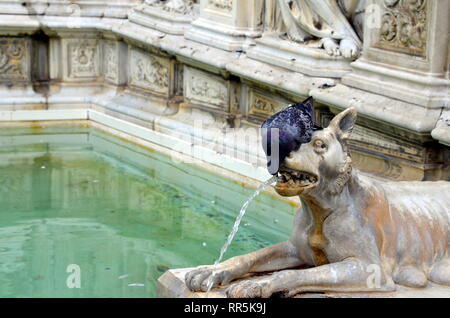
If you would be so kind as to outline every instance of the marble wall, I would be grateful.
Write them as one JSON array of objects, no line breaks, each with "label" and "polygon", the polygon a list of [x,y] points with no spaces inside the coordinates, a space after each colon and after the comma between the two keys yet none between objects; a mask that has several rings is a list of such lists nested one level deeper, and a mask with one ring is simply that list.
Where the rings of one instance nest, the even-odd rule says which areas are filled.
[{"label": "marble wall", "polygon": [[[450,127],[449,30],[450,1],[370,0],[352,13],[335,10],[328,13],[322,6],[310,7],[327,26],[327,13],[341,19],[348,35],[363,36],[359,30],[347,27],[349,21],[354,24],[363,17],[366,24],[360,50],[356,43],[340,38],[323,36],[310,29],[293,29],[299,22],[292,24],[278,1],[193,0],[175,1],[116,1],[104,19],[97,18],[108,9],[107,2],[73,1],[69,3],[54,0],[45,7],[39,7],[39,2],[24,1],[24,7],[35,9],[26,11],[13,1],[0,1],[0,12],[4,13],[0,29],[0,111],[92,108],[118,118],[167,134],[190,135],[196,119],[206,120],[213,129],[258,127],[267,117],[291,103],[301,101],[308,96],[315,96],[317,119],[325,126],[335,113],[350,106],[356,107],[359,113],[358,125],[353,136],[352,147],[357,165],[364,170],[396,179],[446,179],[450,177],[449,164]],[[81,9],[75,14],[64,14],[72,3]],[[304,34],[304,41],[294,38],[296,34]],[[342,21],[342,13],[352,17]],[[260,148],[257,155],[265,159]]]}]

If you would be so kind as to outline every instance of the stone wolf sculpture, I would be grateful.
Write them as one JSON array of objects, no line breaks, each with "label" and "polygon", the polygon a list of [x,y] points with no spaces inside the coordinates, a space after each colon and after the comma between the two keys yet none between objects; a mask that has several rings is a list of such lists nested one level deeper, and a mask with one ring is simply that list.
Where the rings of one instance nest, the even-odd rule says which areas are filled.
[{"label": "stone wolf sculpture", "polygon": [[349,108],[336,116],[327,128],[314,132],[311,141],[289,154],[280,168],[276,191],[283,196],[301,196],[302,208],[296,215],[292,234],[288,240],[246,255],[234,257],[220,264],[212,275],[212,266],[202,266],[186,274],[185,280],[188,288],[194,291],[206,291],[209,278],[213,280],[214,286],[225,285],[250,273],[274,272],[270,275],[248,280],[243,279],[227,288],[228,297],[269,297],[275,295],[288,297],[303,292],[339,291],[344,292],[395,291],[396,284],[418,288],[425,287],[429,281],[450,286],[450,263],[449,252],[450,230],[450,182],[385,182],[365,176],[352,169],[350,156],[347,142],[356,120],[355,108]]}]

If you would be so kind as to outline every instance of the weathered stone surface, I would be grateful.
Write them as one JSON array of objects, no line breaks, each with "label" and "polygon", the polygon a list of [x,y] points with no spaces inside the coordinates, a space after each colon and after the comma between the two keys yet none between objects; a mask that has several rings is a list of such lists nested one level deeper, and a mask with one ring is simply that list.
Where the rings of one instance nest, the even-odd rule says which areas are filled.
[{"label": "weathered stone surface", "polygon": [[[306,43],[286,38],[283,30],[267,25],[270,5],[279,1],[201,0],[199,16],[190,8],[191,1],[103,1],[50,1],[48,6],[26,0],[23,5],[15,1],[0,0],[0,97],[0,121],[87,119],[118,127],[128,133],[146,138],[163,147],[172,147],[181,153],[195,155],[213,164],[262,181],[269,177],[263,168],[265,156],[258,144],[248,146],[243,140],[235,144],[231,135],[222,137],[224,148],[216,141],[217,133],[232,127],[255,128],[266,118],[291,103],[312,94],[319,102],[316,108],[317,118],[324,127],[338,111],[354,107],[361,114],[348,145],[355,166],[373,174],[398,180],[449,180],[450,144],[448,117],[450,95],[448,38],[450,6],[448,1],[401,1],[372,0],[367,2],[379,9],[380,26],[371,25],[365,35],[362,57],[350,64],[355,55],[351,46],[341,45],[344,39],[334,39],[330,42],[340,46],[327,46],[322,40]],[[326,9],[320,5],[309,8],[325,23]],[[220,156],[230,150],[244,156],[228,162]],[[317,234],[309,242],[316,251],[324,246]],[[200,133],[195,125],[195,119],[201,119],[205,124]],[[315,5],[316,1],[296,0],[297,4]],[[342,8],[328,13],[335,17],[342,16]],[[38,30],[48,36],[36,40]],[[292,17],[301,23],[306,17]],[[46,60],[47,53],[49,64],[35,62]],[[341,52],[344,57],[328,55]]]},{"label": "weathered stone surface", "polygon": [[66,81],[87,81],[91,80],[93,81],[97,80],[100,75],[101,68],[100,61],[101,53],[98,39],[62,39],[63,53],[63,67],[64,71],[63,76]]},{"label": "weathered stone surface", "polygon": [[370,0],[372,10],[371,17],[373,21],[367,29],[362,57],[352,64],[354,70],[343,77],[343,84],[384,96],[429,108],[439,108],[450,103],[450,82],[447,75],[448,69],[448,45],[449,41],[448,32],[450,25],[449,19],[450,5],[449,1],[434,1],[424,0],[411,2],[404,1]]},{"label": "weathered stone surface", "polygon": [[105,82],[106,81],[116,85],[120,85],[126,83],[125,70],[126,72],[125,62],[124,58],[126,47],[123,43],[114,41],[104,41],[102,51],[103,49],[103,66]]},{"label": "weathered stone surface", "polygon": [[283,41],[279,39],[278,35],[274,34],[265,34],[261,39],[255,39],[256,45],[248,50],[247,54],[250,58],[281,67],[299,72],[310,76],[334,78],[339,78],[351,71],[350,64],[350,60],[344,58],[339,56],[330,56],[322,49],[317,45],[312,45],[308,46],[288,41]]},{"label": "weathered stone surface", "polygon": [[247,48],[253,43],[253,39],[261,35],[261,16],[263,5],[263,1],[253,0],[242,1],[234,0],[200,0],[200,17],[193,22],[191,27],[186,34],[186,38],[195,41],[226,50],[231,51],[242,50]]},{"label": "weathered stone surface", "polygon": [[143,2],[143,0],[119,0],[97,1],[78,1],[56,0],[39,1],[27,0],[23,1],[5,0],[0,0],[0,12],[5,14],[30,15],[40,15],[59,16],[78,17],[85,16],[122,18],[126,18],[129,10],[133,7]]},{"label": "weathered stone surface", "polygon": [[[152,118],[152,114],[172,115],[179,111],[184,114],[163,122],[170,126],[163,128],[168,134],[177,120],[192,133],[192,124],[199,111],[215,120],[216,129],[227,127],[256,127],[274,112],[309,95],[316,96],[318,117],[325,126],[331,114],[351,106],[356,107],[360,114],[352,145],[357,165],[371,172],[398,179],[447,179],[446,174],[434,174],[448,166],[446,127],[439,118],[448,107],[448,31],[448,9],[444,2],[419,1],[413,5],[406,1],[387,2],[375,0],[369,4],[380,4],[381,12],[387,14],[383,24],[367,33],[362,57],[349,66],[350,59],[328,55],[319,42],[301,43],[287,39],[269,20],[277,1],[264,1],[265,9],[261,8],[262,1],[200,1],[199,16],[193,10],[197,5],[190,1],[132,1],[126,5],[133,8],[130,17],[115,15],[115,6],[127,7],[123,1],[112,2],[112,11],[100,19],[97,14],[106,8],[106,0],[99,3],[51,1],[51,10],[27,1],[34,13],[22,11],[19,17],[17,3],[0,0],[0,9],[5,10],[0,23],[0,34],[27,42],[40,29],[48,36],[49,67],[35,61],[39,54],[32,44],[28,53],[19,63],[24,75],[14,81],[28,87],[4,86],[2,101],[4,109],[29,109],[95,107],[143,122],[141,118]],[[396,20],[412,19],[415,27],[391,40],[388,15],[394,15]],[[49,79],[37,81],[30,73],[37,66],[48,69]],[[207,36],[207,40],[198,42],[183,32],[193,29]],[[415,33],[423,34],[421,25],[426,22],[426,39],[416,39]],[[69,15],[72,4],[79,5],[81,10]],[[426,56],[415,49],[422,45],[427,45]],[[165,30],[159,20],[149,21],[157,16],[167,22]],[[167,29],[183,24],[183,31]],[[406,40],[401,40],[410,30],[412,35]],[[393,46],[405,46],[408,50],[399,50]],[[258,160],[264,159],[256,148]],[[3,83],[9,83],[3,73]],[[297,0],[296,4],[310,2]],[[313,11],[323,12],[317,7]]]},{"label": "weathered stone surface", "polygon": [[415,55],[425,56],[427,54],[426,49],[427,35],[428,27],[427,16],[431,6],[430,1],[425,0],[416,2],[398,1],[384,1],[384,6],[381,13],[381,29],[378,35],[378,41],[374,41],[376,46],[390,50]]},{"label": "weathered stone surface", "polygon": [[10,83],[27,81],[31,81],[30,72],[31,65],[30,64],[30,46],[31,42],[29,39],[19,38],[0,38],[0,82],[8,82]]},{"label": "weathered stone surface", "polygon": [[[295,298],[374,298],[450,298],[450,288],[443,286],[429,283],[427,287],[421,289],[398,286],[396,292],[379,292],[361,293],[329,292],[317,293],[311,292],[292,296]],[[183,269],[172,269],[163,274],[158,280],[158,296],[164,298],[225,298],[227,286],[218,289],[214,289],[208,294],[205,292],[191,292],[186,286],[184,279],[185,275],[194,268],[185,268]]]},{"label": "weathered stone surface", "polygon": [[[362,48],[362,44],[363,28],[366,4],[366,0],[342,1],[330,1],[296,0],[291,1],[279,0],[266,0],[265,25],[266,31],[275,32],[278,38],[278,42],[292,41],[297,46],[304,49],[310,46],[320,48],[323,54],[336,57],[341,56],[347,59],[355,59],[359,55]],[[278,50],[282,54],[284,49]]]},{"label": "weathered stone surface", "polygon": [[169,96],[170,90],[170,82],[173,76],[172,71],[173,66],[170,60],[166,58],[156,56],[139,49],[130,47],[129,54],[129,84],[142,90],[165,96]]},{"label": "weathered stone surface", "polygon": [[133,9],[130,15],[129,20],[135,23],[167,33],[172,34],[183,35],[191,26],[192,21],[199,15],[199,7],[198,0],[173,0],[169,1],[151,0],[147,0],[142,6],[138,6]]}]

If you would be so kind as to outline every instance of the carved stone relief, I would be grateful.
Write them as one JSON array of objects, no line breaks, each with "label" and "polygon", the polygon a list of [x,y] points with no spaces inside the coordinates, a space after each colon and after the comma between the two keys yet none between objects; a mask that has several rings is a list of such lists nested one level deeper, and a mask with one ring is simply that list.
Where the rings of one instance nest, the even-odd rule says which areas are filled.
[{"label": "carved stone relief", "polygon": [[104,75],[106,80],[115,84],[119,82],[119,66],[118,47],[116,43],[107,41],[109,42],[105,42],[103,49],[104,59]]},{"label": "carved stone relief", "polygon": [[207,105],[219,108],[223,108],[228,107],[229,101],[229,83],[218,76],[211,75],[201,71],[186,67],[184,72],[185,94],[186,98],[192,101],[205,105]]},{"label": "carved stone relief", "polygon": [[384,10],[382,14],[381,27],[378,46],[393,51],[423,56],[426,54],[428,1],[426,0],[383,0]]},{"label": "carved stone relief", "polygon": [[167,59],[149,54],[135,48],[131,48],[129,55],[129,65],[130,69],[129,80],[130,85],[159,94],[169,95],[169,82],[171,67],[171,62]]},{"label": "carved stone relief", "polygon": [[[380,153],[389,156],[404,159],[418,163],[424,162],[424,148],[412,142],[406,141],[404,139],[396,138],[387,133],[381,132],[374,129],[378,124],[372,124],[374,127],[366,127],[359,125],[355,126],[349,142],[353,149],[363,150],[372,153]],[[334,115],[324,108],[320,108],[316,116],[318,124],[323,127],[327,127],[332,119]]]},{"label": "carved stone relief", "polygon": [[165,11],[173,13],[181,14],[186,15],[196,15],[198,10],[197,5],[199,1],[197,0],[167,0],[169,1],[163,0],[146,0],[146,4],[153,7],[158,7]]},{"label": "carved stone relief", "polygon": [[95,78],[100,76],[99,49],[99,44],[97,40],[68,40],[67,48],[69,68],[68,66],[68,76],[71,78]]},{"label": "carved stone relief", "polygon": [[26,81],[30,80],[30,74],[29,70],[30,66],[30,56],[29,49],[30,45],[29,40],[18,38],[0,38],[0,81]]},{"label": "carved stone relief", "polygon": [[358,57],[362,49],[363,27],[362,28],[365,12],[366,0],[325,0],[321,1],[313,0],[266,0],[265,21],[265,30],[279,33],[283,39],[292,41],[313,47],[323,48],[328,55],[333,56],[342,56],[348,59],[354,59]]},{"label": "carved stone relief", "polygon": [[233,0],[208,0],[208,6],[211,8],[218,9],[224,11],[230,12],[232,10],[233,4]]},{"label": "carved stone relief", "polygon": [[276,104],[269,100],[267,100],[259,96],[255,96],[254,102],[252,110],[255,112],[260,112],[269,114],[272,113],[272,114],[276,112],[277,108],[278,108]]},{"label": "carved stone relief", "polygon": [[265,93],[262,89],[256,88],[247,88],[245,92],[247,96],[247,105],[245,108],[247,109],[244,121],[251,124],[261,125],[262,122],[277,112],[281,111],[285,107],[291,103],[290,101],[279,96]]},{"label": "carved stone relief", "polygon": [[379,133],[361,126],[355,126],[353,135],[350,141],[350,145],[358,149],[363,149],[371,152],[384,154],[390,156],[420,163],[423,161],[423,148],[414,144],[399,140],[384,134]]}]

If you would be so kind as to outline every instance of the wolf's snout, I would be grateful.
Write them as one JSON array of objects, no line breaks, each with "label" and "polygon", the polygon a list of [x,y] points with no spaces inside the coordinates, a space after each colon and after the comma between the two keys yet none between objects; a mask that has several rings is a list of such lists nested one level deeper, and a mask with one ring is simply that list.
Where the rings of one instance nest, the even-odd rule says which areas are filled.
[{"label": "wolf's snout", "polygon": [[309,172],[291,169],[284,166],[283,165],[278,173],[278,180],[275,186],[275,190],[281,195],[286,196],[292,196],[299,195],[307,189],[315,187],[319,181],[319,177],[315,174]]},{"label": "wolf's snout", "polygon": [[287,183],[291,185],[298,186],[307,186],[311,184],[315,183],[318,181],[318,177],[315,175],[307,172],[301,171],[283,169],[279,171],[279,176],[278,181],[282,183]]}]

